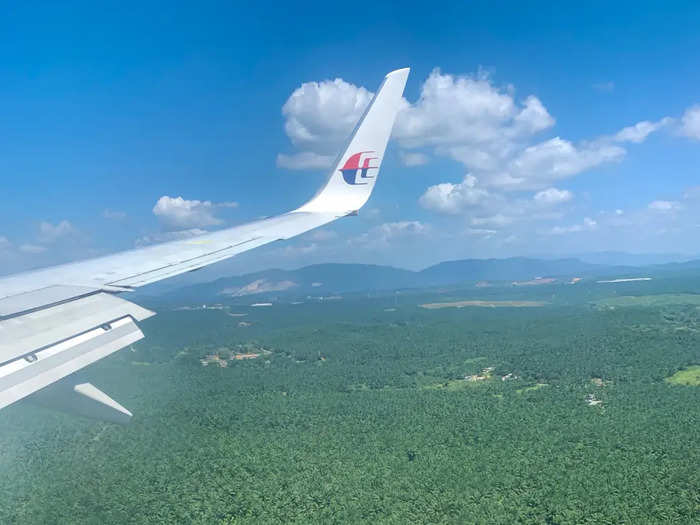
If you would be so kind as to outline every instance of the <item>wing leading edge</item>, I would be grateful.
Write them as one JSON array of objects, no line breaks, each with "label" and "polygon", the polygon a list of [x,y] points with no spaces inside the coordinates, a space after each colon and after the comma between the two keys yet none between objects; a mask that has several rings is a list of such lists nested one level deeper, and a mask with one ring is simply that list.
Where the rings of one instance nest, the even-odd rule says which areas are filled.
[{"label": "wing leading edge", "polygon": [[154,314],[113,294],[138,287],[203,267],[271,242],[290,238],[356,212],[367,202],[374,187],[409,72],[407,67],[388,74],[351,135],[343,152],[339,155],[326,183],[312,199],[300,207],[285,214],[190,238],[127,251],[107,256],[0,278],[0,409],[63,378],[81,368],[143,337],[135,322]]}]

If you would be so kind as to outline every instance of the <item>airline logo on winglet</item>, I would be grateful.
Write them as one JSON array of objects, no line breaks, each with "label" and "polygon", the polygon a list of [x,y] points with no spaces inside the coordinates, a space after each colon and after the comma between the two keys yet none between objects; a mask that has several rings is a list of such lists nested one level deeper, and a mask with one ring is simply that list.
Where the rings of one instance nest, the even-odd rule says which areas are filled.
[{"label": "airline logo on winglet", "polygon": [[367,184],[366,179],[373,179],[374,175],[369,174],[370,170],[379,170],[378,164],[372,165],[372,161],[378,160],[377,156],[371,156],[377,153],[373,151],[365,151],[352,154],[347,160],[340,171],[346,183],[350,185],[358,185]]}]

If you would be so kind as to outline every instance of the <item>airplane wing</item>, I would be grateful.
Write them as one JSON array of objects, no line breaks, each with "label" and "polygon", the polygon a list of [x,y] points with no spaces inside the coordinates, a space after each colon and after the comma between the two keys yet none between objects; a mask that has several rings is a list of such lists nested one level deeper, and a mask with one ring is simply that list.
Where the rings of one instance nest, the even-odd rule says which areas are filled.
[{"label": "airplane wing", "polygon": [[[111,255],[0,278],[0,409],[5,407],[142,338],[143,334],[136,323],[155,314],[117,295],[144,285],[206,266],[273,241],[290,238],[356,212],[367,202],[374,187],[409,72],[407,67],[388,74],[351,135],[344,151],[339,155],[326,183],[311,200],[291,212],[195,237],[127,251]],[[88,384],[75,385],[74,391],[128,418],[131,414],[108,396]]]}]

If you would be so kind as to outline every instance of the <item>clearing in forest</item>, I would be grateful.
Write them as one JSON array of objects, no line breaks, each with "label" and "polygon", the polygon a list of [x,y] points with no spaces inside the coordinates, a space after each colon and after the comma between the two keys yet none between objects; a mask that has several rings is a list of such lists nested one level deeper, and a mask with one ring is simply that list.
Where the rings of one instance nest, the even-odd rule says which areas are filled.
[{"label": "clearing in forest", "polygon": [[420,307],[428,309],[437,309],[454,307],[459,308],[467,307],[471,306],[476,307],[537,307],[544,306],[547,302],[537,301],[494,301],[472,300],[468,300],[466,301],[442,302],[421,304]]},{"label": "clearing in forest", "polygon": [[529,386],[516,390],[517,394],[522,394],[527,392],[536,391],[542,388],[549,386],[547,383],[536,383],[535,385]]},{"label": "clearing in forest", "polygon": [[677,385],[696,386],[700,386],[700,365],[693,365],[681,370],[680,370],[671,376],[665,379],[665,381],[671,384]]}]

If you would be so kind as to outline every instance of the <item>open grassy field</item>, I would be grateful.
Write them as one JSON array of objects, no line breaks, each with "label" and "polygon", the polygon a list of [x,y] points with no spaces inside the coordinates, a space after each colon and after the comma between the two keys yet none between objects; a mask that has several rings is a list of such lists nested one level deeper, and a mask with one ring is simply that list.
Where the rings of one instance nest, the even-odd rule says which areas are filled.
[{"label": "open grassy field", "polygon": [[454,308],[475,307],[537,307],[545,305],[547,303],[540,301],[525,301],[503,300],[499,301],[477,300],[467,300],[463,301],[442,302],[421,304],[421,308],[430,309]]},{"label": "open grassy field", "polygon": [[665,380],[669,383],[675,385],[696,386],[700,386],[700,365],[694,365],[680,370]]}]

